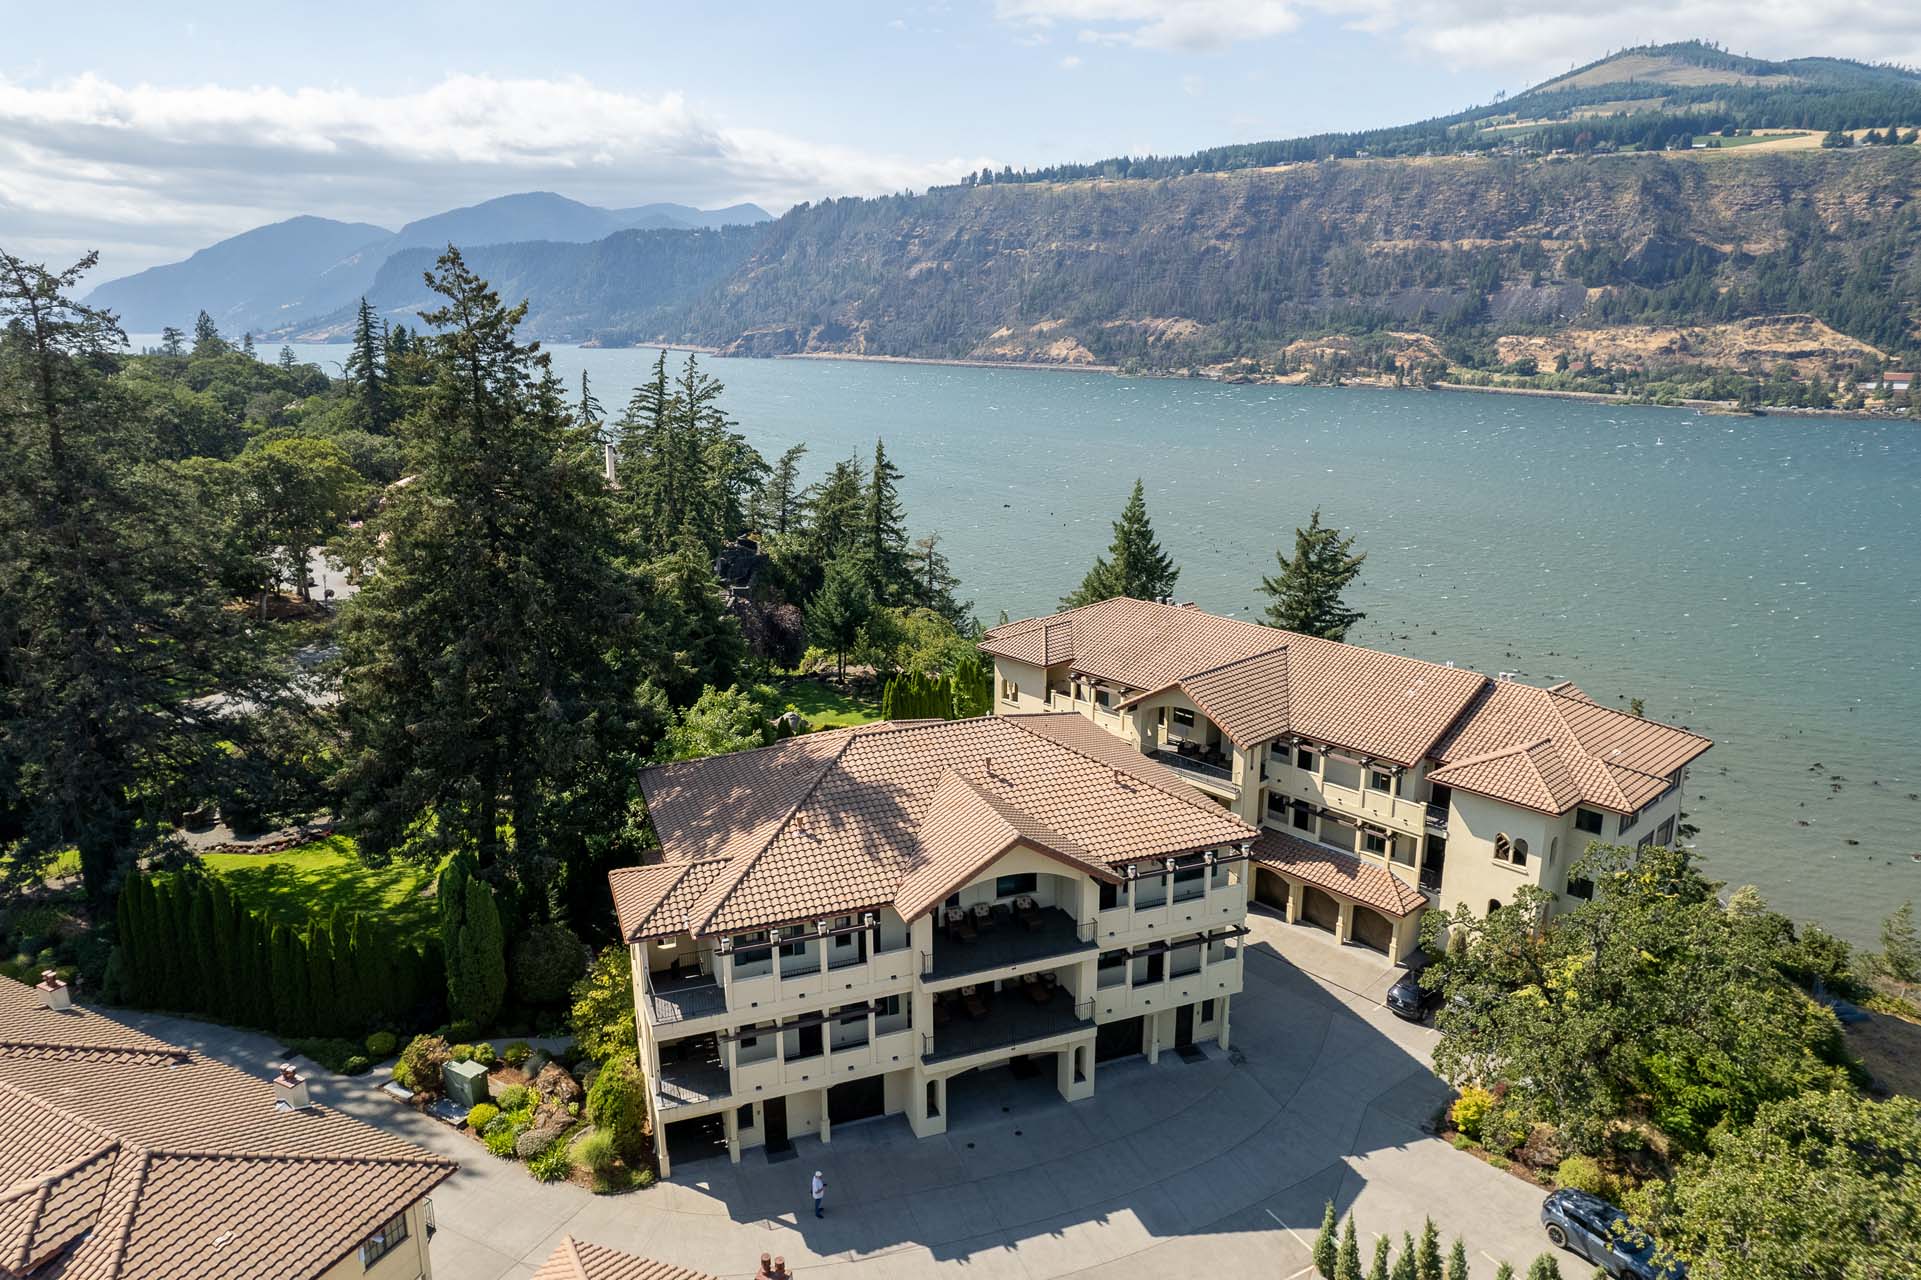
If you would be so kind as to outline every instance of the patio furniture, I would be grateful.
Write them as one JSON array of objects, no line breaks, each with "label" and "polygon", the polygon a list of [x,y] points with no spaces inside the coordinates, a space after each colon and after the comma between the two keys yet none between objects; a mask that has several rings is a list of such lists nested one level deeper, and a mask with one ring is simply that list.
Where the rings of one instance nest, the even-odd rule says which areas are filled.
[{"label": "patio furniture", "polygon": [[970,940],[978,936],[977,931],[968,912],[959,907],[947,909],[947,927],[949,935],[957,940]]},{"label": "patio furniture", "polygon": [[993,922],[993,913],[990,904],[984,903],[976,903],[972,908],[974,925],[977,930],[984,930],[990,928]]},{"label": "patio furniture", "polygon": [[1045,1005],[1051,1001],[1053,993],[1053,985],[1037,976],[1029,974],[1024,981],[1023,988],[1030,1001],[1036,1005]]},{"label": "patio furniture", "polygon": [[1036,901],[1031,896],[1023,895],[1016,898],[1013,905],[1014,916],[1028,931],[1036,931],[1044,927],[1045,920]]},{"label": "patio furniture", "polygon": [[988,1007],[975,986],[969,985],[960,989],[963,1005],[970,1019],[977,1021],[986,1018],[989,1012]]},{"label": "patio furniture", "polygon": [[933,1004],[933,1022],[936,1027],[944,1025],[951,1020],[950,1006],[951,1002],[944,992],[935,997]]}]

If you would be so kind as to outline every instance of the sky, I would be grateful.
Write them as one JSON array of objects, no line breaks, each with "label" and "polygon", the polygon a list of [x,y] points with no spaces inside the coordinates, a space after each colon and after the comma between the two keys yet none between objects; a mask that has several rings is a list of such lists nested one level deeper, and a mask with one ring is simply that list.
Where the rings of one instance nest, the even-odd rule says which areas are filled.
[{"label": "sky", "polygon": [[548,190],[609,207],[670,200],[709,208],[752,200],[775,214],[802,200],[920,189],[986,165],[1025,167],[1401,123],[1489,101],[1630,44],[1703,37],[1763,58],[1824,54],[1921,64],[1921,5],[1843,0],[1023,0],[869,3],[499,3],[494,0],[217,4],[168,2],[36,5],[14,11],[0,59],[0,249],[53,262],[100,250],[98,281],[166,262],[256,225],[306,213],[387,226],[514,191]]}]

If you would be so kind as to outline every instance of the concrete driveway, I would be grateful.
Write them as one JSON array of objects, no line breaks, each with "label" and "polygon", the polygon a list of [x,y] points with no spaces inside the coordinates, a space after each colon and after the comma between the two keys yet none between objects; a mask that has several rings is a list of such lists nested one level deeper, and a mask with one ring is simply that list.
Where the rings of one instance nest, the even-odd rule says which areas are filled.
[{"label": "concrete driveway", "polygon": [[[762,1251],[778,1254],[807,1275],[859,1280],[964,1273],[982,1280],[1093,1277],[1295,1276],[1310,1265],[1309,1249],[1326,1199],[1356,1214],[1366,1259],[1377,1233],[1416,1232],[1431,1213],[1446,1240],[1463,1235],[1475,1276],[1491,1278],[1497,1258],[1521,1268],[1547,1246],[1538,1226],[1540,1192],[1421,1131],[1448,1096],[1427,1065],[1434,1032],[1396,1020],[1378,1001],[1395,974],[1377,957],[1267,915],[1252,915],[1244,993],[1233,1001],[1233,1050],[1190,1063],[1175,1055],[1100,1065],[1096,1097],[1070,1106],[1054,1095],[1051,1078],[1020,1082],[1000,1071],[951,1088],[949,1133],[918,1142],[896,1116],[836,1128],[831,1146],[802,1138],[796,1158],[772,1164],[757,1150],[734,1167],[721,1157],[677,1165],[674,1181],[647,1192],[607,1198],[532,1182],[518,1165],[491,1159],[465,1137],[388,1101],[362,1080],[321,1077],[315,1091],[325,1102],[463,1161],[462,1171],[435,1192],[434,1270],[441,1280],[523,1280],[565,1234],[726,1277],[751,1275]],[[145,1019],[152,1031],[264,1073],[277,1048],[266,1039],[179,1020]],[[816,1167],[829,1181],[826,1219],[812,1219],[806,1183]]]}]

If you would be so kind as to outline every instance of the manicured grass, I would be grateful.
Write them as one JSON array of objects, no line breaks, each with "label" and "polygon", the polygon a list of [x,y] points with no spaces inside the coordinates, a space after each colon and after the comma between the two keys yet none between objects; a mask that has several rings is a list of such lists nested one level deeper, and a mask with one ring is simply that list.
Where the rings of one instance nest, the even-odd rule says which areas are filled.
[{"label": "manicured grass", "polygon": [[820,681],[795,677],[789,677],[776,682],[781,705],[792,704],[807,721],[811,729],[842,727],[871,722],[879,719],[879,703],[843,693]]},{"label": "manicured grass", "polygon": [[351,838],[335,835],[282,852],[269,854],[207,854],[202,861],[245,904],[289,923],[303,924],[317,914],[330,914],[337,905],[351,912],[376,914],[401,933],[431,931],[436,923],[433,900],[420,894],[433,880],[434,872],[410,863],[393,863],[379,869],[362,864]]}]

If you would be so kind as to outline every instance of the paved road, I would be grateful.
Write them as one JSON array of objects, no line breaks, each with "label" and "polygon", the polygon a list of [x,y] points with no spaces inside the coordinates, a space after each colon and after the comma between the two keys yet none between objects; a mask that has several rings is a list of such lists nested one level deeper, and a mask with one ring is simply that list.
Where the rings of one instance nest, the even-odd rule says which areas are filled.
[{"label": "paved road", "polygon": [[[1100,1066],[1096,1098],[1068,1106],[1053,1095],[1051,1078],[1018,1083],[1001,1072],[950,1090],[950,1133],[918,1142],[897,1117],[837,1128],[831,1146],[803,1138],[797,1159],[770,1165],[761,1152],[678,1165],[675,1181],[648,1192],[608,1198],[533,1183],[517,1165],[490,1159],[465,1137],[389,1102],[364,1079],[317,1081],[320,1099],[464,1161],[462,1171],[436,1192],[435,1273],[443,1280],[525,1280],[564,1233],[727,1277],[751,1275],[761,1251],[781,1254],[806,1276],[869,1280],[964,1273],[976,1280],[1228,1276],[1294,1277],[1309,1265],[1309,1247],[1327,1198],[1356,1213],[1366,1257],[1378,1232],[1416,1231],[1431,1213],[1446,1237],[1464,1235],[1476,1280],[1491,1278],[1497,1258],[1521,1268],[1546,1246],[1537,1223],[1540,1193],[1421,1132],[1447,1095],[1427,1066],[1433,1032],[1395,1020],[1378,1002],[1394,975],[1369,953],[1335,946],[1324,935],[1262,915],[1251,919],[1245,990],[1232,1007],[1234,1052],[1190,1064],[1169,1053],[1154,1067],[1141,1060]],[[263,1038],[178,1020],[146,1019],[154,1031],[265,1074],[278,1048]],[[828,1217],[813,1220],[805,1185],[817,1166],[829,1179]]]}]

